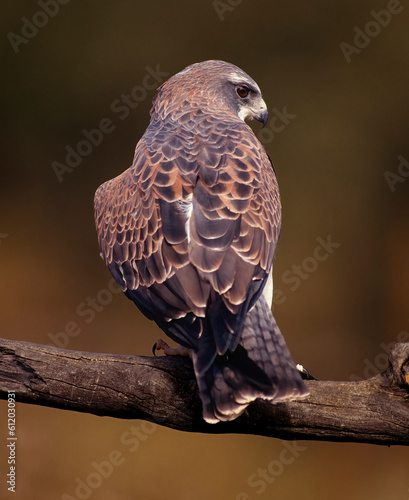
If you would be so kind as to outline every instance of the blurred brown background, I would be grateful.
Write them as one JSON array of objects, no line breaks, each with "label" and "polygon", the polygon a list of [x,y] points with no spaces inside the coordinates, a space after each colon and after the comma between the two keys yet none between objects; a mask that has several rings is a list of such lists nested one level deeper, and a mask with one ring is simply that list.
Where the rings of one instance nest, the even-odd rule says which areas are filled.
[{"label": "blurred brown background", "polygon": [[[96,1],[68,2],[64,4],[33,2],[7,2],[2,6],[1,27],[2,76],[0,97],[2,113],[0,189],[1,337],[50,344],[67,341],[67,349],[148,355],[160,332],[122,295],[105,292],[111,279],[99,255],[93,220],[93,193],[102,182],[118,174],[131,164],[134,147],[148,124],[153,90],[142,88],[148,68],[172,75],[193,62],[219,58],[239,65],[259,83],[272,117],[279,117],[259,135],[274,162],[282,193],[283,227],[275,262],[276,316],[295,360],[304,364],[318,378],[347,380],[366,377],[385,367],[385,344],[409,338],[409,224],[409,154],[408,131],[409,103],[409,7],[396,1],[290,2],[237,0],[164,2]],[[0,402],[0,497],[32,500],[86,498],[105,500],[128,498],[155,499],[346,499],[409,499],[407,449],[333,443],[299,442],[293,462],[280,468],[279,457],[285,445],[279,440],[249,436],[215,436],[186,434],[151,425],[26,405],[18,405],[17,492],[12,498],[6,487],[6,402]],[[58,179],[52,162],[65,163],[66,147],[77,148],[86,131],[98,128],[102,119],[110,121],[110,131],[80,159],[77,166]],[[103,478],[96,468],[110,457],[120,457]],[[81,330],[77,336],[56,335],[72,320]],[[117,101],[133,91],[132,108]],[[90,489],[75,490],[82,481],[90,482]],[[267,469],[267,479],[260,479],[259,469]],[[134,425],[139,437],[128,440]],[[86,303],[96,297],[96,310]],[[356,26],[370,34],[357,35]],[[332,243],[328,251],[321,242]]]}]

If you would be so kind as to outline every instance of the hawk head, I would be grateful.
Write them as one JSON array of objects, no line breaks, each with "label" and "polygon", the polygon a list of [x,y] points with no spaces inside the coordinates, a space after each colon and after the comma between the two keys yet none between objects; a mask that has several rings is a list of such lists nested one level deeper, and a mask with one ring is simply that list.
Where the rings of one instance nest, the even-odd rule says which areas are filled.
[{"label": "hawk head", "polygon": [[157,95],[153,102],[152,115],[157,112],[163,119],[170,113],[179,119],[177,112],[181,110],[185,113],[192,104],[195,108],[202,106],[206,111],[215,114],[222,114],[241,119],[242,121],[256,119],[265,126],[268,120],[268,113],[266,104],[262,97],[261,90],[255,81],[241,69],[233,64],[217,60],[210,60],[191,65],[175,75],[159,87]]}]

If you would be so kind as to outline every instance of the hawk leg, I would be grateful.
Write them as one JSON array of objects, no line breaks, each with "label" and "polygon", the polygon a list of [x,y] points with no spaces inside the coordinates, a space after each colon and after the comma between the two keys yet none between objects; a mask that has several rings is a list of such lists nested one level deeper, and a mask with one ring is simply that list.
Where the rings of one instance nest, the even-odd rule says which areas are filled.
[{"label": "hawk leg", "polygon": [[187,348],[180,345],[178,347],[174,348],[170,347],[164,340],[160,339],[153,345],[152,351],[155,357],[156,355],[156,351],[163,350],[165,355],[168,356],[191,356],[191,350]]}]

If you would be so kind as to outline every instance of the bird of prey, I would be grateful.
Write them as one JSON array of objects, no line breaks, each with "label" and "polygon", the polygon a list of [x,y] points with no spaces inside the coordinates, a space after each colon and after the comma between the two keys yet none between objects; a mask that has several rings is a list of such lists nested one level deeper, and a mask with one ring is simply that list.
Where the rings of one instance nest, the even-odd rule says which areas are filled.
[{"label": "bird of prey", "polygon": [[210,60],[188,66],[161,85],[153,101],[150,123],[136,147],[132,166],[118,176],[101,185],[95,195],[95,218],[101,254],[109,270],[124,293],[173,340],[189,349],[203,406],[203,418],[210,423],[231,420],[240,415],[253,400],[261,398],[275,402],[305,396],[308,391],[293,361],[272,314],[272,264],[281,224],[281,206],[278,186],[271,160],[245,120],[254,118],[266,125],[268,113],[258,84],[237,66],[223,61]]}]

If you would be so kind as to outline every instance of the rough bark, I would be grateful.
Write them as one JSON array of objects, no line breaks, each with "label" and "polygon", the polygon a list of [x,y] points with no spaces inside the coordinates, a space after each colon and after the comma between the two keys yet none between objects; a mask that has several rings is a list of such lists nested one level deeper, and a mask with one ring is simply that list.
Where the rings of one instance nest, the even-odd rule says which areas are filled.
[{"label": "rough bark", "polygon": [[190,359],[178,357],[146,357],[123,355],[99,354],[67,350],[25,342],[0,339],[0,398],[6,399],[9,391],[14,391],[18,402],[34,404],[119,418],[149,420],[168,427],[188,432],[253,434],[288,439],[302,439],[369,443],[385,445],[409,445],[409,344],[397,343],[390,352],[388,370],[370,379],[356,382],[320,381],[307,381],[311,394],[304,400],[273,404],[258,400],[251,404],[242,416],[231,422],[212,425],[204,423],[201,414],[201,404]]}]

